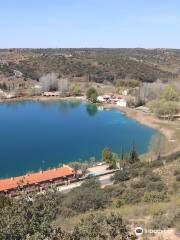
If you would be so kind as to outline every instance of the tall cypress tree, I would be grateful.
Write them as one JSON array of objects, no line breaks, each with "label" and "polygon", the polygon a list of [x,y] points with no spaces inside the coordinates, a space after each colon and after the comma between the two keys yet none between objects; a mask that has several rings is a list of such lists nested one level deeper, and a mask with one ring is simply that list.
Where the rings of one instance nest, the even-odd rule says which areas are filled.
[{"label": "tall cypress tree", "polygon": [[139,161],[140,161],[140,160],[137,153],[134,142],[132,145],[132,148],[129,154],[128,162],[131,164],[133,164]]},{"label": "tall cypress tree", "polygon": [[121,147],[120,158],[119,163],[120,169],[122,167],[123,168],[125,166],[126,158],[124,151],[124,147],[122,145]]}]

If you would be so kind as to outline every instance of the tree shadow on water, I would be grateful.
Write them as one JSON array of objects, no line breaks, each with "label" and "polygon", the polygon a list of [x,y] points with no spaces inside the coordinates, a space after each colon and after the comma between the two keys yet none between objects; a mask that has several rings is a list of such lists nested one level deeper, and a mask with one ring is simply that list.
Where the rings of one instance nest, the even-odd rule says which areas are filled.
[{"label": "tree shadow on water", "polygon": [[97,112],[97,106],[93,104],[87,104],[86,106],[86,110],[89,115],[91,116],[95,116],[95,115]]}]

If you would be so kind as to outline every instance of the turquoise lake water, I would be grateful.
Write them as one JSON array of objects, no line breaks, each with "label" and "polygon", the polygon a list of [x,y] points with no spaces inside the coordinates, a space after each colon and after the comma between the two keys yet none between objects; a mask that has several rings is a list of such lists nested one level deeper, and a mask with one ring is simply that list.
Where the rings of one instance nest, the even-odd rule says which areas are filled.
[{"label": "turquoise lake water", "polygon": [[100,160],[102,149],[107,146],[113,151],[119,153],[122,145],[127,153],[131,147],[133,141],[135,142],[138,153],[144,153],[148,150],[148,146],[152,136],[156,131],[152,129],[144,126],[133,120],[129,119],[119,112],[114,110],[109,110],[99,111],[96,106],[82,103],[74,102],[52,101],[54,102],[28,102],[4,103],[0,104],[0,177],[7,177],[21,175],[31,171],[37,171],[41,169],[45,169],[58,166],[63,163],[66,163],[78,160],[86,160],[93,156]]}]

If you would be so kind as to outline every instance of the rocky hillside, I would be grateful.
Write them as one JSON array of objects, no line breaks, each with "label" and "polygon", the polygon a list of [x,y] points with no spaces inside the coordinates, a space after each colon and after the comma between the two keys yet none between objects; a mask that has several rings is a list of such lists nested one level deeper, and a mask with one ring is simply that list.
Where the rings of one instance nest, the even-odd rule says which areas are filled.
[{"label": "rocky hillside", "polygon": [[180,50],[158,49],[5,49],[7,50],[0,49],[0,83],[10,81],[19,82],[19,80],[26,82],[31,80],[38,81],[41,76],[47,73],[54,72],[73,81],[92,81],[100,83],[114,83],[123,79],[132,80],[136,80],[144,82],[153,82],[160,78],[166,80],[178,77],[180,66]]}]

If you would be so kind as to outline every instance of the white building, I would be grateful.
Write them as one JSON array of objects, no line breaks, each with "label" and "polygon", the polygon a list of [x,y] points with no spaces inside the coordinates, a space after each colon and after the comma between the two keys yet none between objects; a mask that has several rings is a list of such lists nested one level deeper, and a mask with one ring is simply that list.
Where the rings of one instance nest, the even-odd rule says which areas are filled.
[{"label": "white building", "polygon": [[48,97],[55,97],[60,96],[60,93],[58,92],[45,92],[41,95]]},{"label": "white building", "polygon": [[41,89],[43,87],[40,85],[36,85],[33,87],[31,88],[37,89]]},{"label": "white building", "polygon": [[127,89],[123,91],[122,94],[122,95],[127,96],[129,92]]},{"label": "white building", "polygon": [[103,96],[98,96],[97,99],[98,102],[106,102],[106,101]]},{"label": "white building", "polygon": [[118,106],[123,107],[127,107],[127,101],[124,99],[119,99],[116,103]]}]

